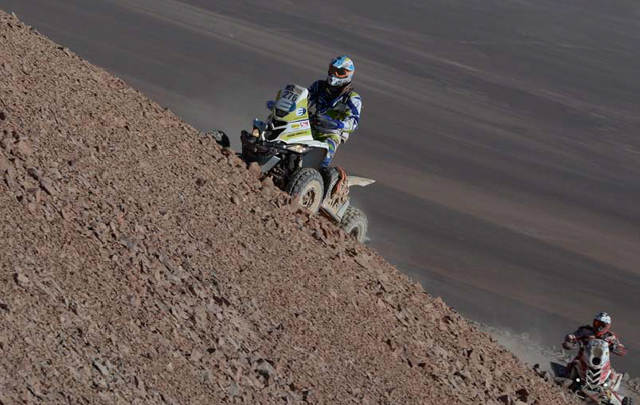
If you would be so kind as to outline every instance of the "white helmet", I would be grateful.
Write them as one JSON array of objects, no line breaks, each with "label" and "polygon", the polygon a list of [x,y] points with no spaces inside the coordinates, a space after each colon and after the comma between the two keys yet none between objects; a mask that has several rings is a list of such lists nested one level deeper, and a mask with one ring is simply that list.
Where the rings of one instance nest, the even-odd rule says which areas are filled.
[{"label": "white helmet", "polygon": [[327,84],[331,87],[341,87],[345,86],[351,82],[355,69],[353,62],[348,56],[345,55],[334,58],[330,63],[327,79]]},{"label": "white helmet", "polygon": [[611,323],[611,317],[605,312],[601,312],[594,317],[593,323],[593,327],[598,337],[600,336],[609,330]]}]

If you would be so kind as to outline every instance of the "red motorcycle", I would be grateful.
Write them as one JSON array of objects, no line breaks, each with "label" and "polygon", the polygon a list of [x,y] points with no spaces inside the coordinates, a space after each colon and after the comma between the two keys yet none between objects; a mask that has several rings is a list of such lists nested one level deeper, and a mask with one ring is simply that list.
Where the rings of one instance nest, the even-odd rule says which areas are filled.
[{"label": "red motorcycle", "polygon": [[625,397],[618,392],[624,375],[615,372],[611,366],[609,343],[600,339],[592,339],[585,345],[580,342],[581,354],[568,376],[567,368],[557,363],[552,363],[551,365],[557,381],[571,390],[578,396],[589,403],[594,403],[598,405],[634,405],[634,400],[630,397]]}]

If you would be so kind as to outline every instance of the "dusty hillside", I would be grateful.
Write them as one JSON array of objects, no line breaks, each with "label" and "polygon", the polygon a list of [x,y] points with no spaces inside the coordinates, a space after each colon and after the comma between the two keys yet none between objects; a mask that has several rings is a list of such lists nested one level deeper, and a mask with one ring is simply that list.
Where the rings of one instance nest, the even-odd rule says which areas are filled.
[{"label": "dusty hillside", "polygon": [[304,401],[311,403],[472,404],[512,403],[517,399],[530,404],[568,404],[561,392],[546,383],[438,299],[433,299],[368,248],[357,245],[325,222],[311,219],[287,203],[284,195],[263,184],[235,158],[183,122],[118,79],[31,31],[16,19],[0,12],[0,385],[0,403],[294,403]]}]

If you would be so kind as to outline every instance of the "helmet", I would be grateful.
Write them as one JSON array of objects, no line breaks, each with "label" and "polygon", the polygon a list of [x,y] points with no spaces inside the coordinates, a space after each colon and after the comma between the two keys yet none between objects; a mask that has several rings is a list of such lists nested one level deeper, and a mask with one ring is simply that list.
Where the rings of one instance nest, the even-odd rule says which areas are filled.
[{"label": "helmet", "polygon": [[351,82],[355,69],[353,62],[348,56],[340,56],[333,59],[330,64],[329,67],[327,79],[327,83],[329,86],[334,88],[339,87],[343,87],[347,85]]},{"label": "helmet", "polygon": [[596,337],[601,337],[604,333],[608,332],[611,324],[611,318],[606,312],[601,312],[594,317],[593,324],[593,328],[596,333]]}]

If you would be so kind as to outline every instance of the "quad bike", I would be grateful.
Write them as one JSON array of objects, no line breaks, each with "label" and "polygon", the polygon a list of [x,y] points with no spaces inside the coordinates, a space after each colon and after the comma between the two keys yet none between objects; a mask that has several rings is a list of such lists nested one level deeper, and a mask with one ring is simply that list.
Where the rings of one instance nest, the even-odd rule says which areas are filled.
[{"label": "quad bike", "polygon": [[[372,184],[374,180],[353,176],[347,176],[342,169],[335,167],[321,168],[321,164],[328,152],[328,144],[313,139],[308,108],[308,90],[300,86],[291,84],[279,91],[266,121],[254,119],[252,132],[242,131],[241,136],[242,152],[238,155],[248,164],[255,162],[259,165],[263,176],[271,178],[276,186],[291,195],[294,201],[314,214],[319,212],[335,222],[347,233],[363,243],[367,241],[368,220],[364,212],[350,204],[349,189],[353,186],[366,186]],[[228,137],[223,132],[213,131],[212,135],[221,146],[229,147],[230,143]]]},{"label": "quad bike", "polygon": [[569,389],[586,402],[599,405],[634,405],[633,397],[625,397],[618,392],[622,381],[623,375],[614,371],[611,366],[609,345],[606,341],[598,339],[592,339],[585,345],[581,343],[581,355],[569,374],[566,367],[560,364],[552,362],[551,367],[556,377],[556,382]]}]

